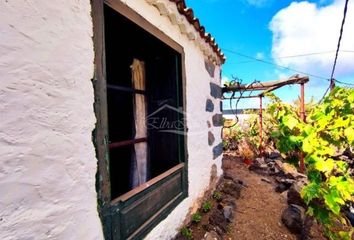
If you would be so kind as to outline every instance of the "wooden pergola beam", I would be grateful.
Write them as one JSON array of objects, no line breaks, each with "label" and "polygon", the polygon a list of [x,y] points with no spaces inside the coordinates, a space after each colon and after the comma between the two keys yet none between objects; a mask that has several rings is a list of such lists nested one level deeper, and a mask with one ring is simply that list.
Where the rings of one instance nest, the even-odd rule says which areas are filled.
[{"label": "wooden pergola beam", "polygon": [[258,95],[260,96],[264,96],[266,93],[271,92],[275,90],[284,86],[285,85],[276,85],[278,86],[271,87],[264,91],[260,94]]},{"label": "wooden pergola beam", "polygon": [[[240,84],[222,88],[222,93],[242,91],[242,93],[246,91],[264,91],[257,95],[241,96],[235,96],[223,99],[248,98],[259,98],[260,102],[260,108],[259,112],[260,122],[260,129],[259,133],[260,141],[260,145],[259,149],[261,154],[263,153],[263,137],[262,133],[263,125],[263,115],[262,110],[263,106],[262,99],[266,93],[273,91],[286,85],[300,84],[301,88],[300,107],[300,113],[302,121],[306,121],[305,111],[304,92],[304,84],[308,82],[309,76],[299,77],[299,75],[295,75],[285,80],[280,80],[264,82],[260,82],[246,85],[245,84],[241,85]],[[304,155],[302,152],[300,155],[300,173],[304,173],[305,170]]]},{"label": "wooden pergola beam", "polygon": [[[254,98],[259,98],[259,95],[249,95],[251,96],[246,95],[248,96],[243,96],[239,97],[241,96],[236,96],[232,97],[233,98],[232,99],[243,98],[241,99]],[[231,97],[223,97],[222,99],[225,100],[230,100],[231,99]]]},{"label": "wooden pergola beam", "polygon": [[309,81],[309,77],[308,76],[300,77],[298,75],[294,75],[296,76],[293,76],[288,79],[283,80],[279,80],[263,82],[259,82],[251,84],[247,84],[235,85],[221,88],[223,93],[227,92],[244,91],[251,91],[264,90],[268,92],[276,89],[286,85],[307,83]]}]

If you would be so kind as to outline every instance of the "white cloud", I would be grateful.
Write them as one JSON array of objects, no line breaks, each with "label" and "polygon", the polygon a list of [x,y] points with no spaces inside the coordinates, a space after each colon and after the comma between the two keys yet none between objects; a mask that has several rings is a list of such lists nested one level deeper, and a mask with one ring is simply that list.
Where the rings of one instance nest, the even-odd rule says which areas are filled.
[{"label": "white cloud", "polygon": [[278,77],[278,79],[288,79],[291,75],[291,74],[288,70],[287,72],[278,70],[277,68],[276,70],[274,70],[275,73]]},{"label": "white cloud", "polygon": [[[344,0],[335,0],[332,4],[321,7],[307,1],[291,3],[288,7],[281,10],[274,16],[270,24],[270,28],[273,34],[272,56],[278,64],[282,65],[329,78],[331,72],[338,40],[340,27],[343,15],[344,4]],[[348,9],[341,46],[340,50],[350,50],[354,51],[354,5],[353,1],[349,1]],[[339,55],[335,75],[337,79],[348,77],[354,78],[354,52],[345,52],[341,51]],[[311,53],[317,52],[325,52],[327,53],[298,57],[281,58],[284,56],[288,56]]]}]

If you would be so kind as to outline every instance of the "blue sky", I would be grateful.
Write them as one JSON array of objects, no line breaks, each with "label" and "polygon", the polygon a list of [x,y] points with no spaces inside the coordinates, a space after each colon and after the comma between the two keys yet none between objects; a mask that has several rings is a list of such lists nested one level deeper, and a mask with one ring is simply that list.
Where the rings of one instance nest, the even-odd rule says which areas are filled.
[{"label": "blue sky", "polygon": [[[333,63],[343,14],[344,0],[297,1],[277,0],[187,0],[186,4],[194,10],[195,15],[214,37],[228,59],[223,66],[223,75],[224,79],[230,79],[234,76],[242,79],[244,83],[249,83],[254,80],[265,81],[287,78],[296,73],[271,65],[251,60],[231,52],[235,52],[274,63],[325,78],[329,78]],[[354,4],[350,3],[348,7],[347,17],[341,47],[335,74],[335,79],[354,84]],[[305,95],[308,101],[312,95],[319,101],[328,86],[327,80],[310,76],[310,82],[306,87]],[[290,102],[297,98],[299,94],[299,85],[285,87],[274,92],[285,101]],[[241,100],[239,107],[257,107],[259,101],[255,99]],[[290,56],[310,53],[317,53],[312,55],[287,58]],[[224,108],[228,109],[228,102],[224,102]]]}]

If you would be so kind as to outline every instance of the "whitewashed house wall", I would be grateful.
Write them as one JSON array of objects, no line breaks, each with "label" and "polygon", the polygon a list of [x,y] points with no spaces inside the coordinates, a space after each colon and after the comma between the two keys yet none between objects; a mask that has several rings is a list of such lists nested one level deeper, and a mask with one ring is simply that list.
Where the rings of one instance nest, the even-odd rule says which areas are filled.
[{"label": "whitewashed house wall", "polygon": [[[97,161],[91,135],[96,121],[93,107],[94,95],[91,79],[94,71],[94,51],[92,39],[93,34],[90,1],[64,0],[44,0],[30,1],[12,0],[0,2],[0,193],[0,239],[103,239],[102,226],[97,210],[97,195],[95,187],[97,167]],[[164,220],[147,235],[146,239],[169,239],[175,235],[187,214],[208,187],[211,175],[212,167],[215,163],[218,177],[222,174],[221,165],[221,114],[218,87],[220,83],[220,67],[215,65],[214,75],[207,72],[205,61],[213,52],[207,47],[202,51],[200,38],[194,39],[183,33],[178,25],[172,23],[170,18],[161,14],[161,10],[149,1],[141,0],[130,0],[124,2],[184,48],[185,56],[186,90],[186,109],[188,133],[187,140],[189,196],[171,212],[168,217]],[[189,29],[191,33],[199,34],[196,31]]]}]

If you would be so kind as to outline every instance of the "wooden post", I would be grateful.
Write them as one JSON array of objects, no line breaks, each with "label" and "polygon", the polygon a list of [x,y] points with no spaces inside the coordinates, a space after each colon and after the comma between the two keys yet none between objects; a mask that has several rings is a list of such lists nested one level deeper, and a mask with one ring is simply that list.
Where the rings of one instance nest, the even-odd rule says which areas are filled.
[{"label": "wooden post", "polygon": [[300,85],[301,89],[300,102],[300,116],[302,121],[306,122],[306,116],[305,107],[304,92],[304,83],[301,83]]},{"label": "wooden post", "polygon": [[[302,121],[305,122],[306,122],[305,108],[304,91],[304,83],[301,83],[300,86],[301,95],[300,96],[300,116]],[[300,172],[303,173],[305,172],[304,155],[304,154],[302,151],[300,154]]]},{"label": "wooden post", "polygon": [[330,91],[332,91],[334,89],[335,85],[335,80],[333,77],[330,81]]},{"label": "wooden post", "polygon": [[263,122],[262,109],[262,101],[263,95],[261,95],[259,96],[260,102],[260,107],[259,114],[260,120],[259,118],[260,122],[260,131],[259,129],[260,143],[259,149],[261,156],[263,153],[263,146],[262,148],[263,137],[262,133],[263,129],[263,124],[262,120]]}]

